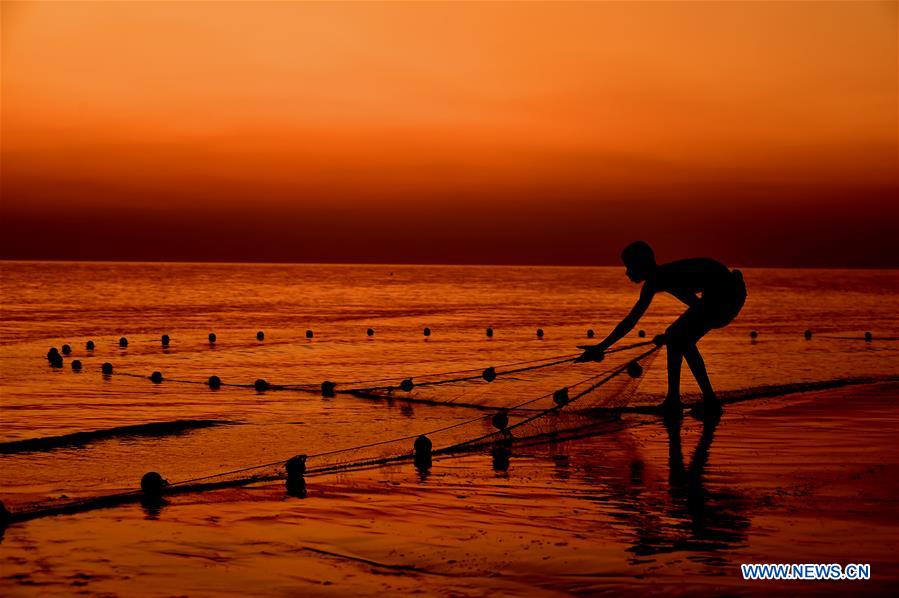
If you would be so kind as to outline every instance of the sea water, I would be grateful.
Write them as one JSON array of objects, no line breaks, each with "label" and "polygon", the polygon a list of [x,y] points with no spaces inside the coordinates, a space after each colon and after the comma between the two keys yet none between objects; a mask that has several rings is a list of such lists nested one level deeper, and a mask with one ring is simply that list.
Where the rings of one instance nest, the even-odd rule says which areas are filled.
[{"label": "sea water", "polygon": [[[252,388],[209,389],[202,383],[212,374],[226,382],[251,383],[260,377],[276,384],[319,383],[324,380],[370,380],[474,368],[575,353],[578,345],[600,340],[631,307],[640,290],[617,268],[476,267],[226,264],[0,263],[0,443],[89,432],[86,438],[47,450],[8,451],[0,456],[0,498],[9,506],[62,497],[76,497],[134,488],[144,471],[156,470],[175,480],[421,432],[473,417],[467,408],[286,392],[256,393]],[[813,381],[895,376],[899,370],[899,312],[896,301],[899,279],[895,271],[744,269],[749,295],[744,311],[728,328],[711,332],[700,344],[713,383],[721,392]],[[568,455],[586,444],[567,443],[547,471],[536,461],[522,461],[518,470],[528,478],[497,478],[519,491],[548,480],[559,494],[542,498],[558,508],[590,486],[590,479],[604,474],[602,460],[571,466]],[[389,498],[399,510],[428,500],[418,477],[387,468],[365,474],[370,487],[341,506],[339,517],[365,516],[366,503],[386,483],[406,480],[415,491],[404,499],[401,490]],[[662,331],[685,307],[670,297],[659,296],[638,328],[650,338]],[[162,428],[159,433],[93,438],[90,433],[150,423],[184,421],[186,428]],[[489,488],[498,482],[493,472],[470,474],[470,457],[443,466],[477,487]],[[656,397],[665,389],[664,359],[657,360],[644,377],[639,392]],[[99,373],[103,362],[112,362],[116,371],[197,381],[197,385],[155,384],[145,379]],[[121,509],[81,516],[95,528],[109,531],[111,519],[134,510]],[[66,343],[74,349],[61,369],[49,368],[45,352]],[[190,534],[196,514],[182,511],[187,520],[166,519],[167,533]],[[596,364],[571,365],[572,381],[589,375]],[[266,501],[267,517],[277,517],[279,502]],[[696,392],[685,366],[684,392]],[[706,553],[708,545],[683,548],[689,554]],[[362,525],[354,531],[364,538],[376,533]],[[73,358],[84,362],[80,374],[70,369]],[[321,482],[337,492],[341,478]],[[450,386],[444,395],[451,402],[459,391]],[[623,343],[640,342],[636,328]],[[438,492],[455,492],[456,479]],[[160,343],[162,333],[172,337],[168,348]],[[211,580],[198,590],[215,591]],[[97,345],[92,352],[84,348],[89,339]],[[515,392],[529,398],[519,384]]]}]

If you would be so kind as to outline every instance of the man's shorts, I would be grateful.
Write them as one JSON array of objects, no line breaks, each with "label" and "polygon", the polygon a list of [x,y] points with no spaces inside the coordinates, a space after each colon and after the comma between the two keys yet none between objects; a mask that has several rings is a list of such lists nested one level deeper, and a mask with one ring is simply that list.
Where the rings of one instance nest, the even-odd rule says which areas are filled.
[{"label": "man's shorts", "polygon": [[674,343],[691,346],[711,330],[724,327],[734,320],[741,310],[745,302],[747,295],[745,283],[740,270],[733,270],[728,278],[717,285],[706,289],[697,303],[687,309],[666,331],[666,336],[669,344]]}]

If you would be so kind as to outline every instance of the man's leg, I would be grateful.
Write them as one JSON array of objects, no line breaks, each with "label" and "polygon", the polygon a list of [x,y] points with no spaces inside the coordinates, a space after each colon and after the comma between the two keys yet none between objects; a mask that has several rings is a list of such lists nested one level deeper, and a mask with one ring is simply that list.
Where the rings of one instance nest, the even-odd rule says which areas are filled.
[{"label": "man's leg", "polygon": [[701,391],[704,402],[715,402],[717,398],[710,382],[703,359],[696,345],[692,344],[684,348],[684,356],[690,369],[694,376]]},{"label": "man's leg", "polygon": [[694,406],[691,410],[693,414],[701,418],[707,422],[716,420],[722,415],[722,407],[715,394],[710,382],[705,366],[704,361],[694,342],[684,348],[684,356],[701,390],[703,399],[701,403]]},{"label": "man's leg", "polygon": [[679,340],[670,338],[670,335],[666,342],[667,362],[668,389],[665,401],[665,405],[676,406],[680,407],[680,381],[683,355]]},{"label": "man's leg", "polygon": [[681,413],[680,383],[682,364],[685,348],[690,344],[692,321],[695,317],[694,309],[690,308],[669,326],[665,333],[667,357],[668,381],[668,390],[663,406],[667,407],[676,408],[677,412]]}]

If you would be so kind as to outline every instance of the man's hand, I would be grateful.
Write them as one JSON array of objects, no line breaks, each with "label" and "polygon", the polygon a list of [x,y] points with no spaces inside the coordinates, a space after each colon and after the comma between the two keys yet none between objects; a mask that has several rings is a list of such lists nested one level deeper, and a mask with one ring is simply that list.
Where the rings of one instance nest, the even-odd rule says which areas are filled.
[{"label": "man's hand", "polygon": [[652,339],[653,344],[658,347],[660,347],[666,343],[666,336],[665,334],[661,334],[656,336]]},{"label": "man's hand", "polygon": [[599,345],[582,345],[577,348],[584,349],[584,353],[575,360],[575,362],[601,362],[604,358],[604,348]]}]

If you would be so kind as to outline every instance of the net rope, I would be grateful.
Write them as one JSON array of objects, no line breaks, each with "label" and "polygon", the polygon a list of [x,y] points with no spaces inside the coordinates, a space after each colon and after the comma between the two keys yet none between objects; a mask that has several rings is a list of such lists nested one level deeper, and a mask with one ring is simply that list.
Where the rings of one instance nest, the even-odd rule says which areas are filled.
[{"label": "net rope", "polygon": [[[500,396],[519,396],[519,392],[530,392],[529,387],[522,391],[515,391],[508,387],[487,389],[492,383],[498,387],[501,381],[516,383],[520,386],[542,382],[565,386],[566,381],[559,376],[579,357],[579,353],[545,357],[502,364],[485,368],[470,368],[444,372],[409,375],[399,374],[372,380],[311,383],[291,383],[281,384],[265,381],[261,389],[256,382],[240,383],[217,380],[217,386],[225,388],[243,388],[266,392],[271,391],[292,391],[312,394],[339,395],[351,395],[358,398],[375,399],[389,398],[422,403],[451,405],[487,409],[503,407],[511,408],[506,399]],[[614,348],[605,352],[608,357],[613,355],[652,345],[652,341],[645,341]],[[178,378],[162,378],[159,383],[210,386],[209,381]],[[449,399],[435,387],[452,385],[466,390]],[[119,376],[150,380],[151,376],[128,371],[115,370],[107,376]],[[477,399],[461,400],[467,396],[472,388],[480,388]],[[543,378],[520,376],[538,372]],[[390,382],[390,384],[375,384],[380,382]]]}]

